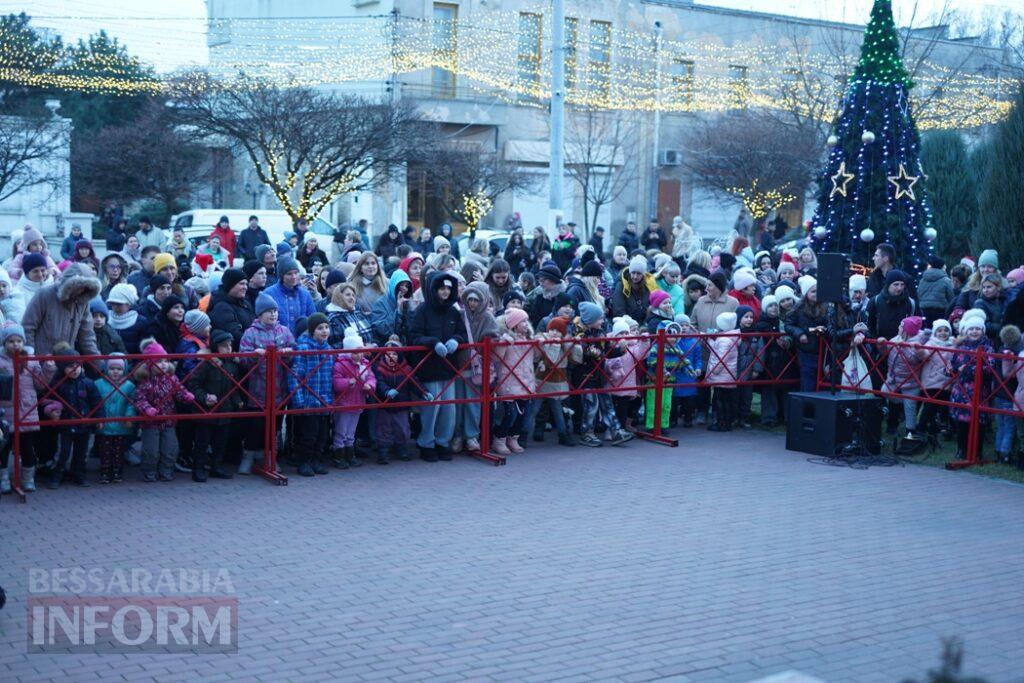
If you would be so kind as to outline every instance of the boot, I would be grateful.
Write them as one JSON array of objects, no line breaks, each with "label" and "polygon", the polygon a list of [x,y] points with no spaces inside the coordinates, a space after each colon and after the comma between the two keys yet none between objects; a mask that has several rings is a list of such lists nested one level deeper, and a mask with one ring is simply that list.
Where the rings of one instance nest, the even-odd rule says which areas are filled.
[{"label": "boot", "polygon": [[207,481],[208,476],[206,471],[204,467],[199,467],[191,470],[191,477],[193,482],[202,483]]},{"label": "boot", "polygon": [[357,457],[356,452],[355,446],[347,446],[344,450],[346,459],[349,466],[353,468],[360,467],[362,463]]},{"label": "boot", "polygon": [[0,494],[6,494],[12,491],[11,481],[8,468],[2,468],[0,471]]},{"label": "boot", "polygon": [[512,454],[506,444],[506,440],[496,437],[492,438],[491,452],[500,455],[509,455]]},{"label": "boot", "polygon": [[297,470],[297,474],[304,477],[311,477],[315,476],[315,472],[309,462],[304,462],[299,465]]},{"label": "boot", "polygon": [[452,452],[449,447],[437,445],[435,449],[436,454],[439,461],[452,461]]},{"label": "boot", "polygon": [[389,465],[388,448],[383,446],[378,449],[377,462],[378,465]]},{"label": "boot", "polygon": [[325,475],[329,473],[329,469],[326,464],[326,458],[320,457],[316,457],[311,460],[311,466],[315,474],[320,475]]},{"label": "boot", "polygon": [[409,462],[411,458],[408,452],[406,444],[402,444],[396,447],[396,453],[400,461]]},{"label": "boot", "polygon": [[576,439],[572,435],[568,433],[559,434],[558,439],[558,443],[563,446],[571,447],[575,447],[577,444]]},{"label": "boot", "polygon": [[510,436],[506,438],[505,442],[508,449],[512,453],[521,453],[525,450],[519,445],[518,441],[518,437],[514,436]]},{"label": "boot", "polygon": [[35,477],[36,467],[27,467],[22,470],[22,487],[25,492],[33,492],[36,490]]},{"label": "boot", "polygon": [[433,463],[437,462],[437,456],[434,447],[420,447],[420,458],[425,461]]},{"label": "boot", "polygon": [[252,466],[255,459],[259,451],[247,450],[243,450],[243,454],[238,469],[238,474],[243,475],[247,475],[251,474]]},{"label": "boot", "polygon": [[335,468],[345,470],[349,467],[348,463],[344,456],[344,448],[336,448],[331,451],[331,459]]}]

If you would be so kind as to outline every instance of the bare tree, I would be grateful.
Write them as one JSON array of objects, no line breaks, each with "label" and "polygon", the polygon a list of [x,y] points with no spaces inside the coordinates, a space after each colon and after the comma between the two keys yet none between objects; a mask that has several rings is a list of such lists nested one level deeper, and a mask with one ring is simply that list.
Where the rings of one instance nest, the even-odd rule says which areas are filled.
[{"label": "bare tree", "polygon": [[637,181],[639,165],[637,158],[641,147],[637,144],[639,128],[635,113],[620,111],[599,111],[592,108],[584,108],[573,111],[566,129],[565,144],[568,160],[565,171],[579,187],[583,198],[584,223],[587,236],[592,235],[601,208],[612,203]]},{"label": "bare tree", "polygon": [[61,120],[51,116],[12,116],[2,115],[0,119],[0,202],[20,192],[31,188],[42,187],[48,190],[47,199],[56,193],[67,179],[67,168],[61,157],[68,145],[69,131]]},{"label": "bare tree", "polygon": [[783,122],[773,115],[759,110],[747,110],[723,115],[697,123],[688,133],[684,144],[690,153],[684,156],[684,164],[693,174],[695,182],[723,199],[740,197],[755,218],[765,215],[772,209],[779,208],[795,198],[803,196],[819,164],[820,149],[815,139],[805,134],[797,125]]},{"label": "bare tree", "polygon": [[314,218],[340,194],[373,188],[405,169],[402,165],[421,142],[416,133],[422,126],[413,108],[405,104],[393,104],[349,96],[343,99],[309,88],[287,88],[241,76],[233,82],[219,82],[204,74],[193,74],[179,82],[173,93],[182,120],[206,136],[227,141],[247,155],[259,180],[268,187],[291,218]]},{"label": "bare tree", "polygon": [[497,152],[485,150],[481,145],[473,142],[446,141],[420,150],[416,154],[416,163],[426,170],[427,189],[438,201],[448,215],[468,225],[472,234],[475,230],[479,221],[490,209],[497,197],[507,192],[532,189],[536,183],[535,177],[525,172],[516,164],[500,158]]}]

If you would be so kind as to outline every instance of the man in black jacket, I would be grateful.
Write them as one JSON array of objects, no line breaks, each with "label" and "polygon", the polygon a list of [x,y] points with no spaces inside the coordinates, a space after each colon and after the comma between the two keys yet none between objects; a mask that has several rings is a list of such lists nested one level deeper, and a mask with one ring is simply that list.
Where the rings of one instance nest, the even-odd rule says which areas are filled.
[{"label": "man in black jacket", "polygon": [[911,299],[907,290],[909,277],[901,271],[892,269],[887,272],[884,282],[885,289],[870,299],[867,308],[869,335],[874,338],[881,339],[891,339],[898,334],[900,322],[905,318],[915,314],[916,306],[915,301]]},{"label": "man in black jacket", "polygon": [[636,231],[637,227],[634,222],[628,222],[625,228],[619,237],[618,244],[626,249],[627,254],[632,254],[639,246],[639,238]]},{"label": "man in black jacket", "polygon": [[248,227],[238,236],[236,245],[239,252],[238,256],[246,261],[256,259],[256,248],[261,245],[270,245],[271,243],[268,235],[265,230],[260,227],[257,216],[253,215],[248,218]]},{"label": "man in black jacket", "polygon": [[589,243],[594,249],[599,260],[603,261],[605,260],[604,241],[605,230],[603,226],[597,226],[589,241]]}]

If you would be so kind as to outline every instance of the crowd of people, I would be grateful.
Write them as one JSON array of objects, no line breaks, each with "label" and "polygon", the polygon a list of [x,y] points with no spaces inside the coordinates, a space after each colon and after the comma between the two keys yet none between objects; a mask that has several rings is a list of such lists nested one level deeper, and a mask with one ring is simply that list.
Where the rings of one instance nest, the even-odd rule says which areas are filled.
[{"label": "crowd of people", "polygon": [[[970,397],[976,392],[977,349],[1021,355],[1022,267],[1001,273],[997,254],[990,250],[950,267],[933,255],[917,279],[900,269],[893,246],[879,244],[870,275],[851,275],[848,301],[831,305],[817,300],[817,259],[810,246],[794,252],[753,251],[748,237],[737,233],[727,249],[704,250],[701,238],[678,217],[668,233],[655,220],[641,233],[630,223],[611,246],[601,228],[584,244],[572,223],[562,225],[553,241],[539,226],[527,238],[519,227],[501,250],[484,238],[470,239],[464,254],[447,223],[436,233],[390,225],[372,250],[358,229],[339,237],[334,263],[304,225],[273,246],[254,215],[237,236],[224,218],[198,249],[178,231],[168,236],[143,217],[135,234],[118,234],[101,260],[90,241],[72,231],[55,259],[41,233],[26,225],[0,273],[0,375],[12,375],[14,354],[53,356],[56,361],[22,363],[17,395],[5,397],[8,416],[17,404],[22,421],[56,427],[21,426],[20,441],[24,488],[34,490],[37,467],[54,489],[67,479],[86,487],[88,454],[99,456],[101,483],[122,482],[126,463],[138,465],[143,481],[170,481],[179,470],[198,482],[252,472],[271,430],[281,436],[286,461],[305,477],[360,466],[370,443],[380,465],[417,454],[430,463],[482,447],[480,389],[487,375],[493,394],[488,450],[501,456],[521,452],[552,429],[560,445],[596,447],[626,443],[639,429],[705,426],[714,432],[754,426],[754,395],[760,395],[759,422],[771,428],[785,419],[785,393],[793,384],[814,391],[820,377],[871,366],[861,380],[906,401],[889,416],[891,430],[902,416],[907,432],[934,435],[946,429],[966,449]],[[1021,363],[989,360],[982,370],[983,383],[1004,378],[993,406],[1012,409]],[[1014,417],[997,415],[996,452],[1005,460],[1016,451]],[[286,354],[287,368],[270,398],[263,356],[271,346]],[[296,412],[267,431],[261,415],[268,399]],[[184,412],[251,413],[253,417],[174,420],[166,416]],[[666,377],[660,416],[651,382],[660,361]],[[922,393],[961,405],[948,410],[911,400]],[[493,365],[484,369],[478,345],[488,338],[494,343]],[[1,461],[0,490],[10,490],[9,445]],[[653,342],[661,330],[672,336],[663,349]],[[81,416],[104,417],[102,424],[75,422]],[[143,354],[147,359],[128,363],[120,354]],[[116,356],[104,362],[88,360],[93,355]],[[949,355],[923,348],[950,347]]]}]

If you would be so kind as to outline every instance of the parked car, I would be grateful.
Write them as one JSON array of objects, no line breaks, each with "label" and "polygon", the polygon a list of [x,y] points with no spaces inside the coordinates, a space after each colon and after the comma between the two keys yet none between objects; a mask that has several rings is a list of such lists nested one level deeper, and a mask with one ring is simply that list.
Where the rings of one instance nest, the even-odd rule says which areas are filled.
[{"label": "parked car", "polygon": [[[221,217],[227,216],[231,226],[237,235],[248,226],[249,216],[254,215],[258,217],[260,226],[267,232],[272,244],[276,244],[284,240],[284,233],[294,229],[294,224],[288,213],[282,210],[210,209],[193,209],[174,216],[171,224],[173,228],[182,228],[187,238],[197,244],[204,243]],[[335,226],[322,218],[316,218],[311,224],[310,228],[313,233],[320,236],[321,248],[327,249],[335,231]]]},{"label": "parked car", "polygon": [[[499,230],[480,229],[476,231],[476,238],[487,238],[490,244],[492,252],[497,246],[499,255],[503,254],[509,238],[511,234],[509,231]],[[458,245],[460,254],[466,255],[469,251],[474,239],[470,237],[468,232],[464,232],[456,237],[456,241]],[[532,229],[528,234],[524,234],[524,239],[527,246],[532,245],[533,237]]]}]

